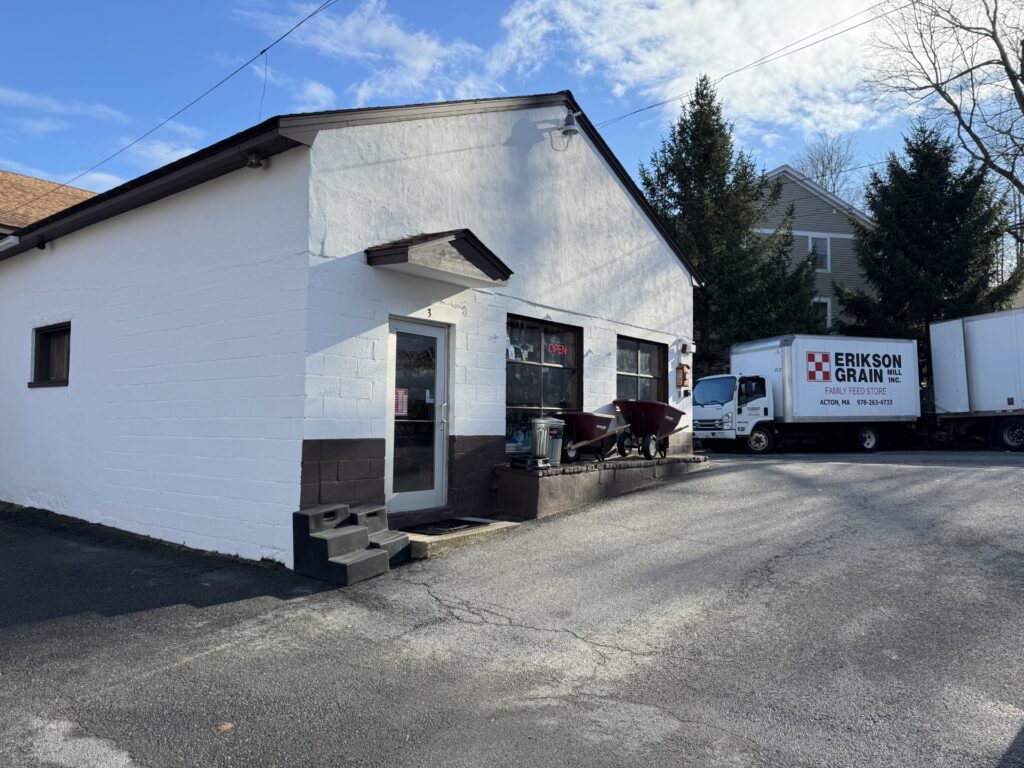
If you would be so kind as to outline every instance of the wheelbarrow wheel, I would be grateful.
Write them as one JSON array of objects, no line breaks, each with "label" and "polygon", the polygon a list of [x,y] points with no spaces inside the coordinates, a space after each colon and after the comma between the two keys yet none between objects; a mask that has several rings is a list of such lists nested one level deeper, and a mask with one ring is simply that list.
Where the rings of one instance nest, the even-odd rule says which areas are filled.
[{"label": "wheelbarrow wheel", "polygon": [[643,436],[641,443],[641,451],[644,458],[650,460],[655,458],[659,449],[659,442],[657,436],[652,434]]},{"label": "wheelbarrow wheel", "polygon": [[618,434],[616,440],[616,447],[618,452],[621,457],[628,457],[631,451],[632,445],[631,437],[627,432],[623,431]]},{"label": "wheelbarrow wheel", "polygon": [[563,460],[567,463],[572,463],[577,461],[579,457],[579,449],[567,445],[563,450]]}]

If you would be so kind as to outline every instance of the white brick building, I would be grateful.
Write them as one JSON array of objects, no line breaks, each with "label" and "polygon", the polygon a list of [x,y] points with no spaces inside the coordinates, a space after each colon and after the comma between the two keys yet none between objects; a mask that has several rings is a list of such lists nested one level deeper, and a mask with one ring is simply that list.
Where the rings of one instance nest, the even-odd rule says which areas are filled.
[{"label": "white brick building", "polygon": [[488,468],[522,443],[521,425],[532,415],[562,408],[605,409],[622,389],[681,405],[684,395],[672,376],[682,343],[691,341],[694,273],[585,116],[578,114],[579,134],[563,130],[567,113],[580,111],[570,93],[540,96],[275,117],[163,168],[0,239],[0,500],[46,509],[197,547],[291,564],[291,511],[326,501],[386,501],[390,510],[447,505],[479,514],[489,491]]}]

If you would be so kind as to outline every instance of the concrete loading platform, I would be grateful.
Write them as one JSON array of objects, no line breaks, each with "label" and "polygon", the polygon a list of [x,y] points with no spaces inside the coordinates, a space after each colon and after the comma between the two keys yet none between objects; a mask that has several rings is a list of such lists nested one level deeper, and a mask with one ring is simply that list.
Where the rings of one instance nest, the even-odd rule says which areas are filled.
[{"label": "concrete loading platform", "polygon": [[503,518],[536,519],[640,489],[666,479],[676,478],[708,468],[710,464],[706,456],[670,456],[658,459],[620,458],[601,462],[568,464],[537,471],[528,471],[516,467],[500,466],[495,468],[494,483],[494,516]]}]

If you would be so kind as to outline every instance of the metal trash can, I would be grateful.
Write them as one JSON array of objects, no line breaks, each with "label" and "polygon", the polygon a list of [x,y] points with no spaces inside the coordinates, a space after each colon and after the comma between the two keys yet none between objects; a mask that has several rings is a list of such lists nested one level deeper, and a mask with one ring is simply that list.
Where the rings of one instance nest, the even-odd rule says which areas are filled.
[{"label": "metal trash can", "polygon": [[560,466],[565,423],[561,420],[548,417],[532,419],[532,456],[536,458],[547,458],[552,466]]}]

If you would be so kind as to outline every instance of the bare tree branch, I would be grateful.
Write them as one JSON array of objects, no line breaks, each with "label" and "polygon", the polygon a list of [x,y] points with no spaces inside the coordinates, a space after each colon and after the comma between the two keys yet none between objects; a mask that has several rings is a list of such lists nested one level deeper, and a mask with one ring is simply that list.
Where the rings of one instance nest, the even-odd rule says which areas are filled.
[{"label": "bare tree branch", "polygon": [[[934,123],[951,125],[967,156],[1000,178],[1012,200],[1024,199],[1024,78],[1024,0],[920,0],[906,7],[897,0],[887,0],[891,12],[881,16],[873,43],[876,55],[870,83],[884,95],[899,97]],[[1009,234],[1021,243],[1024,226],[1018,201]]]}]

